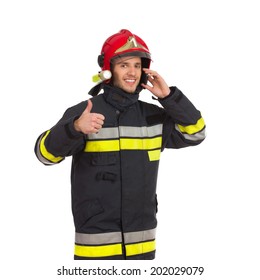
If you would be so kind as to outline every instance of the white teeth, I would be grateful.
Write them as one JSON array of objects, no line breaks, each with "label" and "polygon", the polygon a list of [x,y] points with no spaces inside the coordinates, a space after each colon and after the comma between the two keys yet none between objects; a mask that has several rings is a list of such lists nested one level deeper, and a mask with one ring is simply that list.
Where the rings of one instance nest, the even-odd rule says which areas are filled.
[{"label": "white teeth", "polygon": [[130,79],[126,80],[126,82],[135,82],[135,80],[131,80]]}]

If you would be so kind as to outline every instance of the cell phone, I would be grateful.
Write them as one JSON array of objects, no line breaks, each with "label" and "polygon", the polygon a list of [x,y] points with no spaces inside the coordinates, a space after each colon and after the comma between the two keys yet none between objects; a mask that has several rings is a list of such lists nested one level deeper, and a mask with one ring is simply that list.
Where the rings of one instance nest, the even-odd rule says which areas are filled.
[{"label": "cell phone", "polygon": [[141,79],[141,83],[146,84],[147,84],[148,80],[148,75],[143,71],[142,70]]}]

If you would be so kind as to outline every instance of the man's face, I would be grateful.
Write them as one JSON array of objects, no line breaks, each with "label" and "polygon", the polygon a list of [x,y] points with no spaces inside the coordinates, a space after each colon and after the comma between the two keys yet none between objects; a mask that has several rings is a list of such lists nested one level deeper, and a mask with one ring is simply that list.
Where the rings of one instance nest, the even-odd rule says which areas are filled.
[{"label": "man's face", "polygon": [[134,93],[140,81],[142,72],[141,58],[140,57],[136,57],[128,56],[130,57],[125,57],[116,59],[113,64],[112,70],[113,76],[113,85],[123,90],[128,93]]}]

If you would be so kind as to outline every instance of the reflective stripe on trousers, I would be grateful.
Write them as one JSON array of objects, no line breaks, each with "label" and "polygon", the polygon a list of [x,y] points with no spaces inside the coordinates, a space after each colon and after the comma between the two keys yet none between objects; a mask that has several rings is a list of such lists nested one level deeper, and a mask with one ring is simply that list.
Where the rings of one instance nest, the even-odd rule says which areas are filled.
[{"label": "reflective stripe on trousers", "polygon": [[77,256],[82,257],[94,258],[103,257],[117,256],[123,254],[122,246],[125,245],[125,251],[126,257],[131,256],[143,254],[155,251],[155,237],[156,229],[152,229],[150,230],[141,231],[135,232],[123,233],[124,239],[124,245],[122,238],[122,233],[120,232],[102,233],[98,234],[92,234],[76,233],[75,240],[75,250],[74,254]]}]

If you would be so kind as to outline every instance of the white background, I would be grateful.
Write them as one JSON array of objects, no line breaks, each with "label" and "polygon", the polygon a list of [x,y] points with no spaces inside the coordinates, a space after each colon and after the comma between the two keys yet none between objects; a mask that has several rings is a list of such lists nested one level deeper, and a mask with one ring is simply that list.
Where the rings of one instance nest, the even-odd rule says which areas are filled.
[{"label": "white background", "polygon": [[[125,27],[138,35],[147,43],[153,58],[151,68],[159,72],[169,84],[179,87],[203,114],[207,125],[207,139],[200,146],[178,150],[167,150],[162,154],[158,182],[158,194],[159,204],[156,261],[142,263],[142,266],[205,266],[205,273],[199,277],[191,276],[187,279],[259,279],[260,249],[259,217],[260,213],[259,174],[259,93],[260,54],[259,31],[260,22],[257,1],[208,1],[198,0],[166,1],[68,0],[22,1],[8,0],[0,3],[0,38],[1,144],[0,233],[1,279],[57,279],[56,270],[62,266],[73,267],[80,265],[90,268],[90,262],[73,262],[74,229],[70,205],[70,157],[58,166],[47,167],[38,162],[34,154],[34,145],[38,136],[57,122],[66,108],[88,98],[87,92],[93,85],[91,77],[98,72],[97,57],[106,38]],[[120,266],[140,268],[141,262],[112,262]],[[140,98],[153,103],[150,92],[143,91]],[[92,262],[93,266],[106,266],[112,263]],[[88,279],[84,277],[71,277],[67,279]],[[154,278],[148,275],[144,279]]]}]

